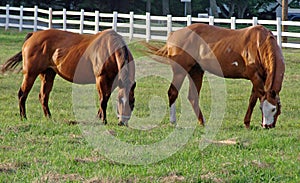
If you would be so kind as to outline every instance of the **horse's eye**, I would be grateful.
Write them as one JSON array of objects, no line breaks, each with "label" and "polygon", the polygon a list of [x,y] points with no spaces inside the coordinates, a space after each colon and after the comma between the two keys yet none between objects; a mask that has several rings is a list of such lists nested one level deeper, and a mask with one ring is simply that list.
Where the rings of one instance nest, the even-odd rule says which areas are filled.
[{"label": "horse's eye", "polygon": [[276,108],[274,108],[270,111],[275,112]]}]

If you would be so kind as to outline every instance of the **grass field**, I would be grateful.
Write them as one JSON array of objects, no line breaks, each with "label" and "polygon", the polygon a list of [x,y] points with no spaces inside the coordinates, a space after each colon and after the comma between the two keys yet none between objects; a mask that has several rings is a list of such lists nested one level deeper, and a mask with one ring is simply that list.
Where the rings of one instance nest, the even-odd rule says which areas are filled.
[{"label": "grass field", "polygon": [[[52,119],[45,119],[38,98],[40,82],[38,78],[27,100],[27,121],[20,121],[19,114],[17,95],[22,79],[22,73],[10,73],[0,74],[0,182],[296,182],[300,182],[300,89],[300,50],[292,49],[283,49],[286,65],[286,73],[281,94],[282,112],[279,118],[275,129],[265,130],[260,127],[261,114],[257,104],[253,114],[250,131],[244,128],[243,119],[247,108],[251,85],[249,81],[243,80],[226,80],[227,95],[225,116],[213,142],[204,149],[200,149],[199,145],[202,141],[201,136],[206,132],[203,127],[197,125],[186,143],[179,144],[186,133],[185,129],[178,129],[176,133],[179,136],[172,136],[175,129],[168,121],[168,112],[163,113],[162,119],[149,129],[118,127],[114,110],[115,98],[111,99],[108,108],[108,126],[99,125],[106,133],[100,133],[96,139],[103,143],[98,146],[103,148],[107,146],[115,147],[116,154],[122,158],[131,153],[132,160],[122,163],[122,159],[116,160],[111,158],[100,148],[95,147],[85,135],[81,122],[77,122],[72,105],[72,84],[65,81],[59,77],[56,78],[49,105],[52,113]],[[166,79],[152,75],[137,80],[136,101],[134,115],[146,119],[150,114],[152,94],[160,101],[167,102],[167,91],[169,83]],[[4,63],[9,57],[20,51],[25,32],[20,33],[14,30],[6,31],[0,29],[0,64]],[[109,134],[129,146],[158,148],[155,155],[142,152],[134,152],[102,141]],[[204,115],[208,120],[210,113],[210,93],[209,84],[206,78],[203,87],[200,102]],[[143,59],[141,53],[137,50],[141,47],[138,42],[131,42],[130,47],[139,65],[143,65]],[[169,145],[177,147],[168,156],[160,158],[160,151],[168,151]],[[161,159],[148,164],[136,165],[131,162],[138,162],[139,159],[144,159],[146,163],[156,159]],[[164,139],[168,140],[162,150],[157,147]],[[183,102],[187,96],[180,96]],[[141,120],[140,123],[146,126],[145,121]],[[114,154],[107,149],[108,153]]]}]

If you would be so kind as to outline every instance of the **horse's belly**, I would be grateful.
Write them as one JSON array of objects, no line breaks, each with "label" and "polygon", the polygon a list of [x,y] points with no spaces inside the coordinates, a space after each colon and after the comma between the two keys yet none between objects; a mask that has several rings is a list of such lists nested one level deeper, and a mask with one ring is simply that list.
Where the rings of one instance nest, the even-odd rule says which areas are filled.
[{"label": "horse's belly", "polygon": [[91,64],[86,63],[78,62],[80,63],[75,63],[66,65],[62,64],[57,66],[56,69],[57,69],[57,73],[63,78],[71,82],[79,84],[91,84],[95,83],[95,76],[93,70],[90,65]]}]

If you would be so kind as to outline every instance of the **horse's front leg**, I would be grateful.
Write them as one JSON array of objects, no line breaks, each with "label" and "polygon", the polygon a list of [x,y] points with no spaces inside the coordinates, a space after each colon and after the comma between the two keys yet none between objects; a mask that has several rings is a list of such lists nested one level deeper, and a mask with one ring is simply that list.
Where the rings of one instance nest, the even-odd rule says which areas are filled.
[{"label": "horse's front leg", "polygon": [[111,88],[110,86],[105,79],[106,78],[100,77],[99,76],[96,80],[96,83],[99,97],[99,101],[100,103],[98,112],[97,117],[102,120],[103,124],[107,124],[106,114],[107,104],[108,101],[111,94]]},{"label": "horse's front leg", "polygon": [[252,91],[250,96],[248,108],[246,114],[244,118],[244,124],[246,128],[250,128],[250,123],[252,114],[258,98],[261,98],[264,94],[264,82],[261,77],[257,74],[255,74],[251,81],[253,85]]},{"label": "horse's front leg", "polygon": [[254,108],[257,101],[257,97],[258,98],[255,91],[254,90],[253,88],[252,91],[252,92],[250,96],[248,108],[246,114],[244,118],[244,124],[246,128],[250,128],[250,124],[251,118],[253,111]]},{"label": "horse's front leg", "polygon": [[106,115],[107,103],[109,98],[110,97],[106,95],[108,94],[104,94],[102,97],[98,97],[100,98],[99,102],[100,100],[100,104],[98,112],[97,117],[102,120],[103,124],[105,124],[106,126],[107,122]]}]

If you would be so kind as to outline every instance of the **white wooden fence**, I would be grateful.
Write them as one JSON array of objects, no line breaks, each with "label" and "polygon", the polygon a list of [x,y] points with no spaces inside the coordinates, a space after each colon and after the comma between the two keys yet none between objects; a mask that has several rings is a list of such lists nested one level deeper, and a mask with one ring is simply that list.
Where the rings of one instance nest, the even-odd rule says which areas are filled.
[{"label": "white wooden fence", "polygon": [[[115,30],[123,36],[128,37],[130,41],[134,38],[142,38],[148,41],[152,39],[157,40],[166,40],[169,33],[176,30],[180,29],[185,26],[198,22],[207,23],[211,25],[218,24],[224,24],[228,25],[228,28],[235,29],[240,24],[247,26],[261,24],[269,27],[277,37],[278,44],[283,47],[300,48],[300,35],[297,31],[291,32],[282,32],[281,29],[282,25],[292,26],[300,31],[300,22],[290,21],[281,21],[280,17],[275,20],[258,20],[257,16],[252,19],[236,19],[235,17],[231,17],[231,19],[223,19],[215,18],[211,16],[207,18],[202,18],[192,17],[189,15],[185,17],[173,17],[172,15],[162,16],[153,16],[148,13],[144,15],[138,15],[131,12],[128,14],[124,14],[116,12],[110,13],[100,13],[99,11],[91,12],[86,12],[82,9],[80,12],[74,11],[68,11],[64,9],[61,11],[55,11],[50,8],[48,10],[40,9],[36,6],[32,8],[27,8],[22,6],[18,7],[11,7],[8,5],[4,6],[0,6],[0,27],[5,27],[6,30],[11,27],[18,28],[20,32],[24,29],[31,29],[34,31],[52,28],[60,29],[80,33],[89,33],[93,34],[104,29],[111,28]],[[286,43],[282,43],[281,38],[283,35],[293,42]]]}]

